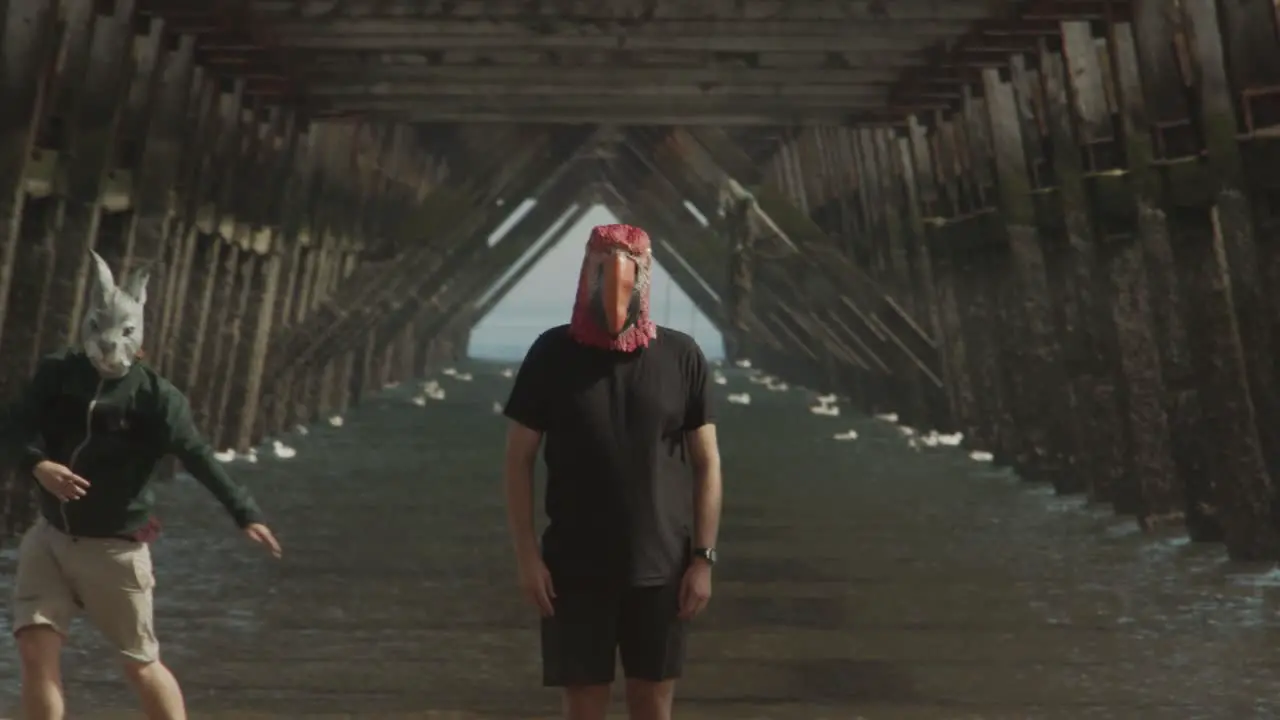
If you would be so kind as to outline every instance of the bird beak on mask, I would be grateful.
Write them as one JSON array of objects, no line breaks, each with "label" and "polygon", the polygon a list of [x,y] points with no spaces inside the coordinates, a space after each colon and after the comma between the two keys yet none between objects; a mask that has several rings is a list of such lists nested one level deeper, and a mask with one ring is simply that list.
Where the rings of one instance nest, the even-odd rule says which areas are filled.
[{"label": "bird beak on mask", "polygon": [[612,335],[618,336],[634,325],[637,321],[640,308],[639,298],[636,291],[639,278],[638,262],[626,253],[616,252],[602,256],[599,261],[592,304],[601,328]]}]

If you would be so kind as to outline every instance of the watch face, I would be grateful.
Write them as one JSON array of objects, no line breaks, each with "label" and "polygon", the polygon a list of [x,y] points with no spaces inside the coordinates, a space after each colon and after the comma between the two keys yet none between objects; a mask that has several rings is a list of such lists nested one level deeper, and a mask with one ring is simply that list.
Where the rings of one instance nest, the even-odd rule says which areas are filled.
[{"label": "watch face", "polygon": [[708,561],[709,563],[714,564],[717,558],[716,550],[713,548],[699,548],[695,550],[695,555]]}]

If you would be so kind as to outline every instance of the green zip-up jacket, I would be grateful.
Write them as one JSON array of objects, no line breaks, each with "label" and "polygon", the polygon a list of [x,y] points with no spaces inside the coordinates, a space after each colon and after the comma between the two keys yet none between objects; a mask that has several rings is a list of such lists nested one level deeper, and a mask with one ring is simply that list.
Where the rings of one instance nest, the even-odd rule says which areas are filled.
[{"label": "green zip-up jacket", "polygon": [[47,459],[67,466],[92,485],[84,497],[64,503],[40,486],[39,494],[41,514],[53,526],[72,535],[88,537],[141,537],[153,526],[154,495],[149,485],[158,461],[173,454],[191,475],[212,492],[241,528],[261,521],[261,513],[247,490],[231,480],[196,427],[188,401],[178,389],[150,368],[136,363],[123,378],[104,381],[83,352],[67,350],[42,358],[32,380],[0,425],[0,448],[19,452],[18,468],[27,477],[38,463]]}]

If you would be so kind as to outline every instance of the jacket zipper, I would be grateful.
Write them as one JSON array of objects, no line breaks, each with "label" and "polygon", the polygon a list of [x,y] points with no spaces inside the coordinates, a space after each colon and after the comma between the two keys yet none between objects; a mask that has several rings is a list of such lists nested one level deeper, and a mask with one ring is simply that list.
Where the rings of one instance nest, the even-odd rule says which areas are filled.
[{"label": "jacket zipper", "polygon": [[[104,380],[100,379],[95,389],[94,395],[88,405],[86,412],[86,431],[83,440],[73,449],[67,465],[74,474],[76,460],[92,439],[92,417],[104,385]],[[63,531],[68,535],[73,535],[66,510],[67,501],[63,500],[60,505],[61,515],[64,525]]]}]

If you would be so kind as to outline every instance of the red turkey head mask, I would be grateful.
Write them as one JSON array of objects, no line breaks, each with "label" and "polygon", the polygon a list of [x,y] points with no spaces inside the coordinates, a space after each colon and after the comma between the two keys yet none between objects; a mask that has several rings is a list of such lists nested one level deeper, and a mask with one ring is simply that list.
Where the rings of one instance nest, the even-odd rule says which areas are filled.
[{"label": "red turkey head mask", "polygon": [[571,337],[582,344],[607,349],[628,352],[645,347],[657,333],[649,313],[649,289],[652,258],[649,236],[641,229],[626,224],[596,226],[592,231],[582,267],[570,328]]}]

